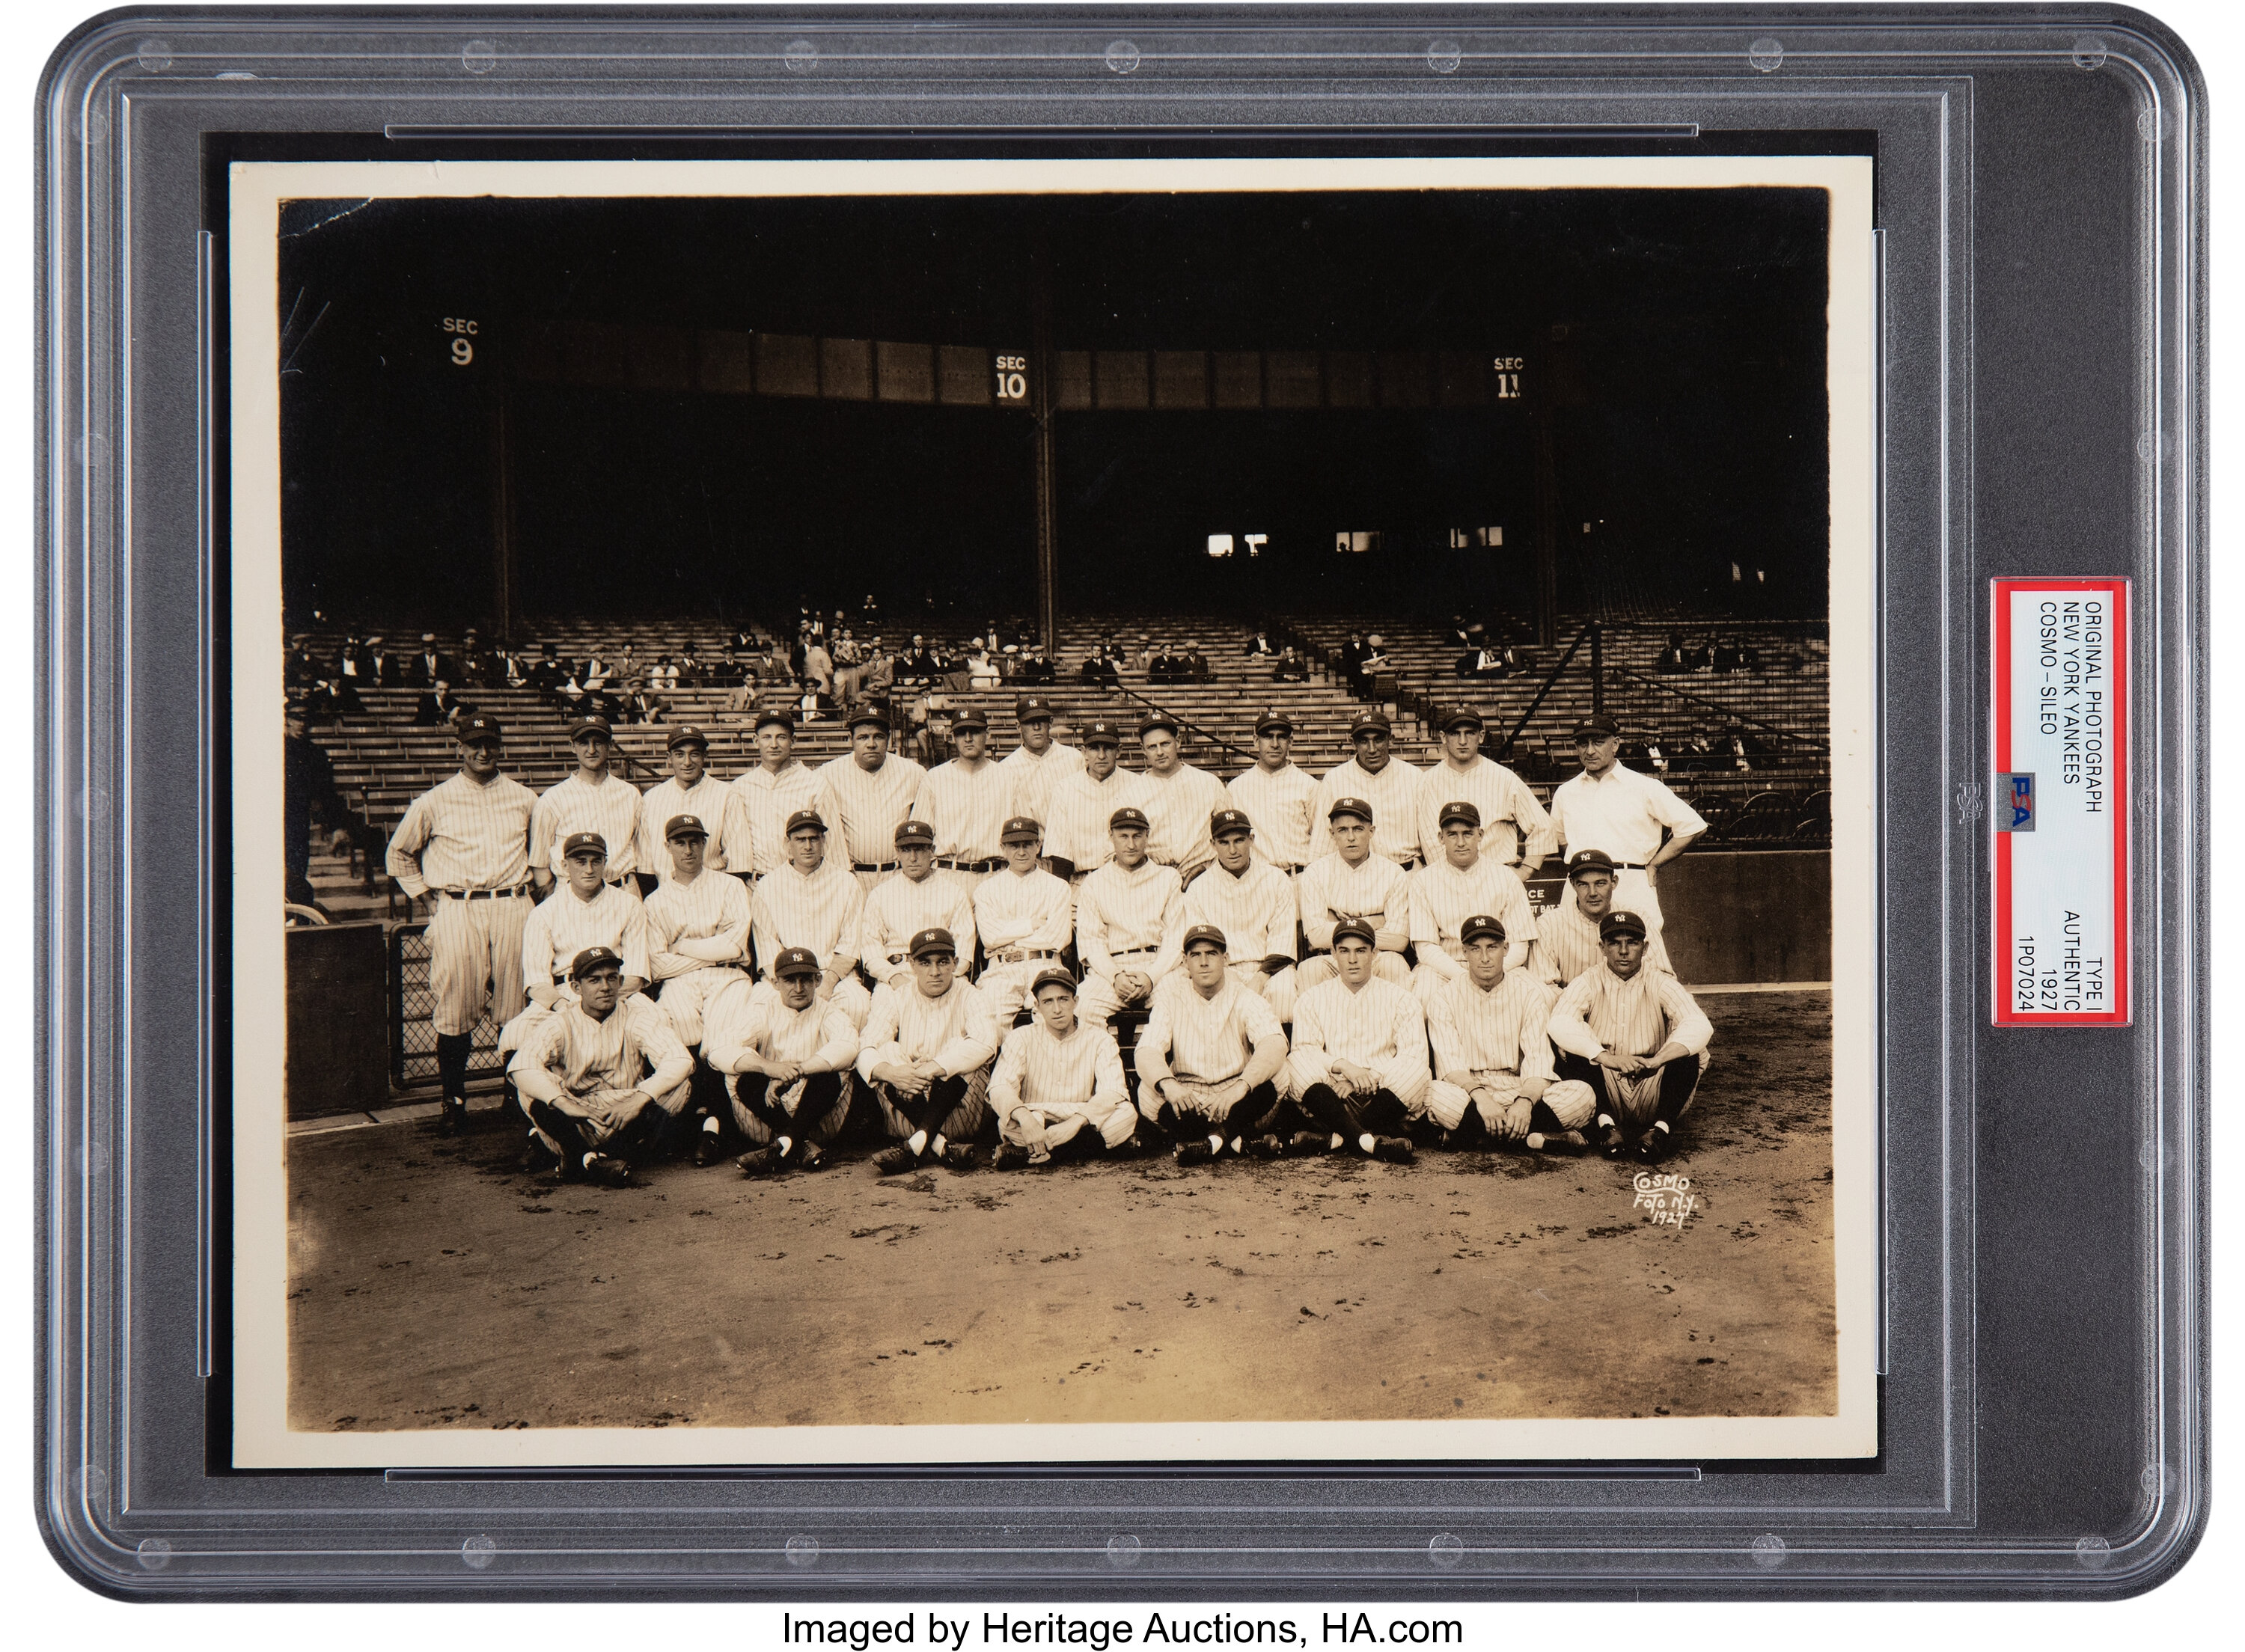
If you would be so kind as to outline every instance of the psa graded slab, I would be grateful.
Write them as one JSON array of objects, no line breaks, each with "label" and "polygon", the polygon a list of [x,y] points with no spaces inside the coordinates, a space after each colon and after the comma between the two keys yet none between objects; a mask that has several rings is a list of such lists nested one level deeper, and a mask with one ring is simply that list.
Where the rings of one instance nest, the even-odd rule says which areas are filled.
[{"label": "psa graded slab", "polygon": [[[2188,59],[2150,27],[1740,23],[1334,10],[1306,15],[860,11],[760,17],[112,17],[58,49],[46,99],[48,655],[46,745],[48,835],[46,1526],[65,1565],[119,1593],[1280,1595],[1396,1593],[2126,1593],[2180,1562],[2203,1508],[2197,719],[2198,107]],[[2022,1140],[2057,1155],[2086,1195],[2060,1248]]]}]

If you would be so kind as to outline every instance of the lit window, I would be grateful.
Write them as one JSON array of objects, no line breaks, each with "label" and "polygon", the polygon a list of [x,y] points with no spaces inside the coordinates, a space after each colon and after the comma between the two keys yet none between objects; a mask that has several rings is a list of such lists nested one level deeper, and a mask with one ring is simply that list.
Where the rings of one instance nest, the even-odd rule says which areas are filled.
[{"label": "lit window", "polygon": [[1233,555],[1234,539],[1231,534],[1211,534],[1207,539],[1207,555],[1211,558],[1225,558]]},{"label": "lit window", "polygon": [[1268,543],[1268,535],[1262,533],[1248,533],[1242,536],[1249,558],[1258,557]]}]

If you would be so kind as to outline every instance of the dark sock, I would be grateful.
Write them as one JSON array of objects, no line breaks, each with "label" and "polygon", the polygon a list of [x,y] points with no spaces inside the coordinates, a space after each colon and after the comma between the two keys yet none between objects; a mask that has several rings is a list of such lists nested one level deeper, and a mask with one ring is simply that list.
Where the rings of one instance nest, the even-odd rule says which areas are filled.
[{"label": "dark sock", "polygon": [[472,1048],[472,1034],[446,1034],[439,1032],[437,1036],[437,1053],[442,1093],[447,1096],[464,1096],[467,1080],[467,1069]]}]

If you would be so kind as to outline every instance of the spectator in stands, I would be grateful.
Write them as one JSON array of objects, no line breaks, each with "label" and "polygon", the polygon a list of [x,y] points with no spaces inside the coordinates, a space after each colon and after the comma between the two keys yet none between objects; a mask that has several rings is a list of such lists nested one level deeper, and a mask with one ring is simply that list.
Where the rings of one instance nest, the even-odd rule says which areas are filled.
[{"label": "spectator in stands", "polygon": [[1687,653],[1688,670],[1693,673],[1706,672],[1712,669],[1713,653],[1710,640],[1702,642]]},{"label": "spectator in stands", "polygon": [[419,649],[406,665],[405,686],[426,688],[431,687],[440,678],[449,681],[457,680],[459,675],[458,662],[438,650],[435,633],[425,632],[421,634]]},{"label": "spectator in stands", "polygon": [[452,726],[464,718],[473,714],[475,708],[461,700],[452,690],[449,679],[438,678],[429,691],[420,695],[413,720],[414,726],[430,728]]},{"label": "spectator in stands", "polygon": [[1273,681],[1278,683],[1306,683],[1309,679],[1309,666],[1291,643],[1283,649],[1273,668]]},{"label": "spectator in stands", "polygon": [[1275,657],[1278,651],[1268,641],[1266,631],[1258,628],[1245,651],[1247,658],[1252,660]]},{"label": "spectator in stands", "polygon": [[1024,654],[1020,673],[1023,683],[1037,686],[1052,686],[1056,680],[1057,673],[1054,665],[1041,645],[1033,643]]},{"label": "spectator in stands", "polygon": [[354,685],[347,679],[321,679],[309,689],[307,702],[307,714],[314,721],[332,723],[345,716],[362,717],[368,714]]},{"label": "spectator in stands", "polygon": [[498,674],[494,653],[483,643],[475,627],[470,627],[465,633],[459,663],[459,681],[465,685],[481,687],[489,686]]},{"label": "spectator in stands", "polygon": [[704,669],[689,643],[668,672],[670,685],[675,687],[691,687],[702,686]]},{"label": "spectator in stands", "polygon": [[364,686],[371,682],[370,660],[367,648],[358,635],[354,633],[349,636],[338,655],[331,677],[349,681],[355,687]]},{"label": "spectator in stands", "polygon": [[1087,684],[1112,687],[1120,686],[1117,663],[1112,653],[1112,643],[1102,642],[1095,647],[1082,661],[1078,673],[1080,680]]},{"label": "spectator in stands", "polygon": [[1181,660],[1181,680],[1197,682],[1206,682],[1213,680],[1213,674],[1210,664],[1197,643],[1192,643]]},{"label": "spectator in stands", "polygon": [[815,679],[806,678],[801,682],[797,705],[797,720],[803,723],[833,720],[839,709],[833,697]]},{"label": "spectator in stands", "polygon": [[1682,674],[1692,669],[1680,632],[1672,631],[1668,635],[1667,644],[1659,655],[1656,666],[1657,674]]},{"label": "spectator in stands", "polygon": [[596,654],[584,659],[580,668],[580,680],[587,694],[607,689],[614,674],[610,667]]},{"label": "spectator in stands", "polygon": [[1384,638],[1375,633],[1367,640],[1367,653],[1359,667],[1366,691],[1370,692],[1375,674],[1392,669],[1392,661],[1385,651]]},{"label": "spectator in stands", "polygon": [[836,667],[834,657],[823,638],[813,637],[806,648],[802,677],[810,680],[821,696],[831,700],[834,692]]},{"label": "spectator in stands", "polygon": [[297,633],[291,640],[284,667],[284,685],[291,690],[301,690],[308,687],[324,674],[322,665],[312,648],[309,633]]},{"label": "spectator in stands", "polygon": [[1736,661],[1735,669],[1741,672],[1758,673],[1762,669],[1762,660],[1749,640],[1742,639],[1736,643]]},{"label": "spectator in stands", "polygon": [[1353,691],[1361,693],[1365,687],[1363,677],[1363,662],[1372,651],[1366,646],[1361,632],[1351,630],[1340,652],[1340,660],[1341,668]]},{"label": "spectator in stands", "polygon": [[397,685],[403,667],[397,657],[383,647],[384,639],[381,633],[370,633],[366,640],[370,686],[385,687]]},{"label": "spectator in stands", "polygon": [[1712,660],[1712,671],[1713,674],[1730,674],[1737,670],[1740,665],[1740,651],[1734,640],[1724,639],[1718,642],[1713,651]]},{"label": "spectator in stands", "polygon": [[1000,680],[996,663],[981,637],[973,639],[967,661],[967,667],[971,687],[977,689],[997,688]]},{"label": "spectator in stands", "polygon": [[545,642],[540,648],[540,657],[527,673],[528,685],[549,701],[555,701],[568,676],[567,671],[557,657],[555,645]]},{"label": "spectator in stands", "polygon": [[1455,645],[1462,648],[1479,648],[1481,640],[1475,634],[1480,627],[1468,626],[1463,615],[1454,613],[1451,619],[1452,635]]},{"label": "spectator in stands", "polygon": [[1749,772],[1753,766],[1750,759],[1744,731],[1738,724],[1733,723],[1725,731],[1719,743],[1719,755],[1727,755],[1729,767],[1739,772]]}]

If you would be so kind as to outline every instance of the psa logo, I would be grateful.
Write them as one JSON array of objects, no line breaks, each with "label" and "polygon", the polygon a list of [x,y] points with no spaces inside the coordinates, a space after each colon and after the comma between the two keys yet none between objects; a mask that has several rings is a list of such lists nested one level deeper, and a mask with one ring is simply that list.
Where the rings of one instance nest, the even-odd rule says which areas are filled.
[{"label": "psa logo", "polygon": [[2017,832],[2034,831],[2035,828],[2035,777],[2031,773],[2000,775],[1997,776],[1997,791],[1998,802],[1997,830]]}]

